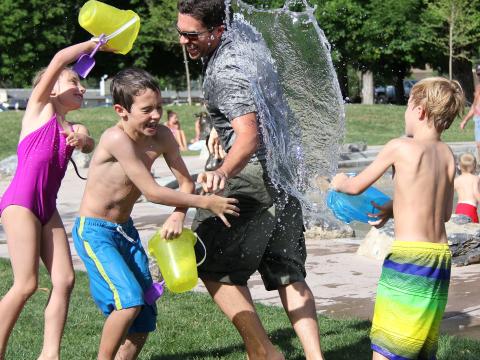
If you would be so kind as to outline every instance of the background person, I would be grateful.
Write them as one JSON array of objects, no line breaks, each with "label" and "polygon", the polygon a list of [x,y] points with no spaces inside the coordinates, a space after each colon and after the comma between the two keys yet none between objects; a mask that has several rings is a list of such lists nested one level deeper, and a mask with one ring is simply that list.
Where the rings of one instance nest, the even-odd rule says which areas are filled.
[{"label": "background person", "polygon": [[[480,162],[480,83],[475,88],[474,99],[469,111],[465,116],[460,124],[460,128],[463,130],[470,119],[473,117],[474,123],[474,134],[477,150],[477,158]],[[477,65],[476,70],[477,79],[480,81],[480,65]]]},{"label": "background person", "polygon": [[181,128],[180,121],[177,113],[171,110],[167,110],[167,121],[165,124],[170,130],[174,136],[174,137],[178,144],[180,149],[180,151],[185,151],[187,150],[187,146],[186,137],[184,132]]}]

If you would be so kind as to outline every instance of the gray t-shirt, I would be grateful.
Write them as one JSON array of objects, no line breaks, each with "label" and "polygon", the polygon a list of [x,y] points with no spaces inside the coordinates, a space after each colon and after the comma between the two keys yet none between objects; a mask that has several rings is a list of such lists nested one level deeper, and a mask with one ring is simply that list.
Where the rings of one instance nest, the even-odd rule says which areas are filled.
[{"label": "gray t-shirt", "polygon": [[[211,117],[213,125],[217,131],[223,148],[228,153],[235,140],[235,134],[230,122],[236,118],[251,112],[258,112],[254,100],[251,81],[247,69],[254,67],[253,60],[248,58],[245,54],[241,54],[232,39],[223,39],[213,54],[208,58],[203,58],[203,91],[207,109]],[[260,135],[260,145],[255,154],[251,157],[250,161],[261,160],[265,159],[265,151],[262,139]]]}]

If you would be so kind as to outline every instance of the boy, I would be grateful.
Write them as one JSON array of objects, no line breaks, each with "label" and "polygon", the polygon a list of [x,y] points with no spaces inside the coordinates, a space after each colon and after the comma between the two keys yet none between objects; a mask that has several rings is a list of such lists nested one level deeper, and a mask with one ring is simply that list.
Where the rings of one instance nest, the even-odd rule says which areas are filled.
[{"label": "boy", "polygon": [[475,175],[476,163],[475,157],[469,153],[463,153],[459,159],[459,165],[461,173],[455,180],[454,184],[454,188],[458,195],[458,200],[455,212],[457,214],[462,214],[467,216],[471,219],[473,223],[479,223],[477,212],[477,205],[480,198],[479,186],[480,181],[479,177]]},{"label": "boy", "polygon": [[392,165],[396,170],[393,202],[381,207],[380,215],[373,225],[381,226],[391,217],[395,217],[395,241],[390,252],[385,259],[378,287],[371,333],[373,359],[435,359],[440,324],[447,300],[451,262],[451,257],[444,224],[451,216],[453,203],[455,166],[454,156],[448,146],[441,141],[441,134],[462,111],[464,104],[464,95],[458,82],[437,77],[422,80],[413,86],[405,115],[405,129],[407,137],[395,139],[387,143],[373,163],[357,176],[349,179],[345,174],[337,174],[332,181],[332,187],[338,191],[350,194],[359,194],[372,184]]},{"label": "boy", "polygon": [[[121,120],[103,133],[90,165],[87,184],[80,208],[80,214],[72,231],[75,246],[87,269],[92,296],[103,313],[107,316],[100,341],[98,359],[114,359],[116,355],[122,359],[136,359],[146,340],[147,334],[156,328],[156,306],[144,303],[143,294],[153,283],[148,268],[148,260],[130,216],[134,205],[142,192],[149,201],[177,207],[165,222],[161,231],[164,237],[173,238],[181,233],[187,207],[200,207],[212,210],[229,227],[225,214],[238,216],[235,199],[228,199],[217,196],[204,196],[192,195],[194,185],[179,154],[178,146],[170,131],[159,123],[162,112],[160,91],[156,82],[147,72],[137,69],[126,69],[117,74],[112,80],[111,89],[115,110]],[[179,182],[180,192],[159,186],[150,173],[151,165],[161,154]]]}]

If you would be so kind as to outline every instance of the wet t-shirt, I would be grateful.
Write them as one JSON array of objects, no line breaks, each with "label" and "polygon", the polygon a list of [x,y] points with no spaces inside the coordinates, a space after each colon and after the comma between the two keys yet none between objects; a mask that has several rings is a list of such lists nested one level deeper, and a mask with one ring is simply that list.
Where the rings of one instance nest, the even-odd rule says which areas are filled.
[{"label": "wet t-shirt", "polygon": [[[223,148],[228,153],[234,142],[236,137],[233,129],[231,125],[232,120],[248,113],[257,112],[252,89],[252,71],[255,67],[254,59],[246,54],[239,51],[239,47],[235,47],[235,42],[230,39],[223,39],[213,54],[208,58],[203,58],[203,91],[207,109],[211,117],[213,125],[217,131]],[[250,161],[262,160],[265,159],[265,148],[261,139],[261,143],[255,154],[251,157]]]}]

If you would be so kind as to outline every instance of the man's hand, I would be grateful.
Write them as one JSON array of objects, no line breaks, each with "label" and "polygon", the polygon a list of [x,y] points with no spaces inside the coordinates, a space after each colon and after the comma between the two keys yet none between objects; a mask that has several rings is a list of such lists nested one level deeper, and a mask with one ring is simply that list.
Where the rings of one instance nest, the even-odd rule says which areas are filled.
[{"label": "man's hand", "polygon": [[225,151],[221,145],[217,131],[213,127],[212,129],[209,136],[207,146],[210,153],[213,154],[216,159],[224,159],[226,155]]},{"label": "man's hand", "polygon": [[379,210],[379,213],[375,214],[367,214],[370,218],[375,218],[376,220],[369,221],[368,223],[372,226],[379,228],[383,227],[387,221],[391,218],[393,218],[393,202],[392,200],[382,205],[378,204],[373,201],[371,203],[375,208]]},{"label": "man's hand", "polygon": [[164,223],[161,229],[160,233],[162,237],[166,239],[171,239],[176,238],[182,233],[185,216],[185,213],[176,211],[170,215]]},{"label": "man's hand", "polygon": [[214,171],[203,172],[199,174],[197,178],[197,182],[200,183],[205,193],[215,193],[224,189],[227,178],[227,174],[225,174],[222,170],[218,169]]}]

